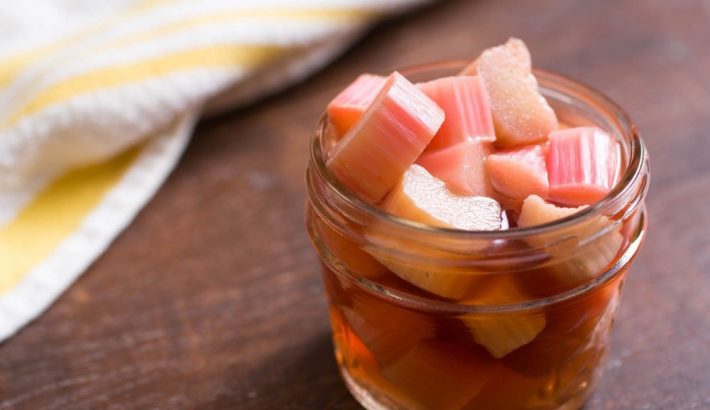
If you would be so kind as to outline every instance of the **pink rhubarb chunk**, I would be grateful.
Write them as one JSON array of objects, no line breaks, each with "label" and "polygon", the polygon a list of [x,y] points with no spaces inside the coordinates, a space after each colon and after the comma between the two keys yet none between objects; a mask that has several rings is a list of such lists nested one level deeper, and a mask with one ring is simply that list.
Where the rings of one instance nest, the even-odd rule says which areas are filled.
[{"label": "pink rhubarb chunk", "polygon": [[399,73],[395,72],[387,78],[385,84],[371,105],[334,148],[326,164],[329,169],[338,177],[340,181],[363,199],[373,203],[378,202],[398,183],[404,173],[416,160],[439,129],[444,120],[444,112],[428,97]]},{"label": "pink rhubarb chunk", "polygon": [[557,128],[556,114],[539,91],[537,81],[532,72],[530,52],[520,39],[510,38],[506,44],[485,50],[473,64],[463,70],[462,75],[476,74],[481,78],[490,97],[492,114],[496,132],[497,143],[502,146],[514,146],[528,144],[545,140],[549,132]]},{"label": "pink rhubarb chunk", "polygon": [[488,95],[480,78],[476,76],[456,76],[442,78],[419,84],[418,87],[445,111],[445,120],[439,131],[429,145],[426,151],[431,151],[445,148],[472,138],[495,141],[495,133]]},{"label": "pink rhubarb chunk", "polygon": [[328,116],[336,131],[338,137],[342,137],[362,115],[373,101],[386,82],[386,78],[381,76],[369,74],[362,74],[353,82],[341,92],[328,104],[327,109]]},{"label": "pink rhubarb chunk", "polygon": [[620,169],[620,156],[618,143],[603,130],[593,127],[576,127],[550,133],[550,144],[547,159],[547,166],[549,186],[549,198],[553,201],[566,205],[576,206],[594,203],[604,197],[613,187],[617,180]]},{"label": "pink rhubarb chunk", "polygon": [[424,168],[435,177],[445,182],[448,188],[454,192],[463,195],[475,195],[493,197],[493,192],[484,167],[484,159],[492,149],[490,142],[479,140],[467,140],[441,150],[423,153],[416,162]]},{"label": "pink rhubarb chunk", "polygon": [[485,167],[494,189],[508,198],[523,200],[529,195],[535,194],[546,198],[548,190],[548,181],[545,161],[546,149],[545,145],[534,145],[518,149],[498,152],[487,157],[485,161]]}]

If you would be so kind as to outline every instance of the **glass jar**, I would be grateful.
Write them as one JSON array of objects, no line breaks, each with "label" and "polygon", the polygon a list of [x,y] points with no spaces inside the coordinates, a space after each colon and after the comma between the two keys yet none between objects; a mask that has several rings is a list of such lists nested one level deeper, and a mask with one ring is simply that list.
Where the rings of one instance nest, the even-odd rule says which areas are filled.
[{"label": "glass jar", "polygon": [[[337,361],[350,392],[367,409],[570,409],[580,407],[599,379],[625,274],[638,251],[646,230],[644,200],[649,184],[648,158],[644,145],[629,117],[614,103],[593,89],[558,75],[536,69],[539,86],[563,125],[594,125],[607,131],[621,142],[625,170],[618,184],[603,200],[569,217],[535,227],[488,232],[473,232],[427,226],[391,215],[355,197],[325,166],[325,153],[333,143],[325,115],[319,120],[311,140],[311,157],[307,172],[306,226],[322,264],[322,274],[327,293]],[[415,66],[401,72],[416,83],[458,73],[466,63],[454,61]]]}]

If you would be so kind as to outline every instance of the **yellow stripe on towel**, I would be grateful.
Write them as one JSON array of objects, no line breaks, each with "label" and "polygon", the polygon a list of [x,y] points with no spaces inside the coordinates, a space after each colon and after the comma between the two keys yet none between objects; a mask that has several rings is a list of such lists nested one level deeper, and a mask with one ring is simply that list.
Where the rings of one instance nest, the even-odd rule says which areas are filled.
[{"label": "yellow stripe on towel", "polygon": [[123,47],[139,43],[151,41],[177,33],[203,26],[224,23],[237,23],[241,20],[265,18],[290,21],[327,20],[342,22],[341,23],[350,21],[359,22],[379,16],[381,12],[369,9],[296,9],[282,8],[280,9],[249,9],[226,11],[222,11],[168,23],[146,32],[142,32],[116,40],[118,41],[108,43],[106,47],[114,48]]},{"label": "yellow stripe on towel", "polygon": [[0,88],[6,86],[17,74],[42,58],[47,56],[71,45],[83,38],[86,38],[135,16],[139,16],[152,8],[162,5],[169,2],[169,0],[145,0],[139,2],[120,13],[110,16],[106,20],[95,23],[85,29],[75,33],[70,34],[57,40],[30,50],[11,56],[6,56],[0,63]]},{"label": "yellow stripe on towel", "polygon": [[209,47],[178,52],[156,58],[118,66],[93,71],[73,77],[49,87],[38,94],[27,104],[14,114],[10,118],[3,128],[13,125],[23,117],[38,112],[51,105],[66,101],[73,97],[102,89],[119,86],[184,70],[200,68],[241,66],[245,67],[264,62],[279,55],[284,49],[281,47],[268,45],[218,45]]},{"label": "yellow stripe on towel", "polygon": [[0,229],[0,295],[16,285],[35,266],[46,259],[59,244],[79,227],[83,220],[100,202],[104,197],[121,179],[129,167],[134,163],[142,147],[129,150],[110,161],[69,172],[57,180],[38,195],[34,199],[12,222]]}]

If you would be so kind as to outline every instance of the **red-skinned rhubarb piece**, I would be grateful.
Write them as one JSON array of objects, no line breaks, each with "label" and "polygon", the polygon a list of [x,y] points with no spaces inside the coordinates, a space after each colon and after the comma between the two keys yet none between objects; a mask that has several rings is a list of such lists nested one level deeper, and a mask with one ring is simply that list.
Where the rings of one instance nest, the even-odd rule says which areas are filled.
[{"label": "red-skinned rhubarb piece", "polygon": [[550,133],[550,144],[547,156],[547,166],[549,185],[549,198],[553,201],[565,205],[576,206],[594,203],[603,198],[613,187],[616,183],[620,169],[620,156],[618,143],[607,133],[597,127],[576,127]]},{"label": "red-skinned rhubarb piece", "polygon": [[438,132],[427,147],[427,151],[439,150],[465,141],[469,139],[481,139],[491,141],[495,141],[495,133],[488,94],[479,76],[455,76],[441,78],[431,81],[417,84],[420,89],[443,109],[445,113],[445,120]]},{"label": "red-skinned rhubarb piece", "polygon": [[444,113],[434,102],[400,74],[395,71],[387,80],[382,89],[368,109],[335,147],[327,162],[327,166],[339,179],[345,185],[364,200],[373,203],[380,201],[399,181],[409,166],[413,164],[437,132],[444,120]]},{"label": "red-skinned rhubarb piece", "polygon": [[435,177],[445,182],[448,188],[455,193],[463,195],[493,196],[493,191],[484,166],[484,159],[492,150],[492,144],[487,141],[470,139],[440,150],[431,152],[424,152],[416,162],[424,168]]},{"label": "red-skinned rhubarb piece", "polygon": [[537,81],[532,73],[530,52],[520,39],[510,38],[506,44],[485,50],[478,59],[463,71],[464,75],[476,74],[480,76],[489,94],[497,141],[500,146],[518,146],[543,141],[551,131],[557,129],[557,119],[553,110],[539,91]]},{"label": "red-skinned rhubarb piece", "polygon": [[384,85],[387,79],[381,76],[369,74],[362,74],[342,91],[328,104],[327,109],[328,116],[336,131],[339,137],[343,136],[357,121],[375,99],[377,95]]},{"label": "red-skinned rhubarb piece", "polygon": [[485,168],[494,189],[506,197],[518,200],[523,200],[529,195],[536,194],[546,198],[548,190],[548,181],[545,161],[546,149],[545,145],[534,145],[517,149],[497,152],[488,156],[485,161]]}]

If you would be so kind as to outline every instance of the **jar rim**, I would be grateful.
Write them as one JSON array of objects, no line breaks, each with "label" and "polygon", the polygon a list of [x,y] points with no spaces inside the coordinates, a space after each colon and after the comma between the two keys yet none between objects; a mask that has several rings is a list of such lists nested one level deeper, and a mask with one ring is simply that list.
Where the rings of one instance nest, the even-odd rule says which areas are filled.
[{"label": "jar rim", "polygon": [[[619,202],[634,193],[635,186],[642,176],[647,154],[646,149],[635,125],[626,112],[616,103],[608,97],[590,86],[562,75],[539,69],[532,69],[541,87],[546,92],[556,92],[565,97],[579,100],[584,99],[588,106],[591,102],[599,110],[606,112],[613,123],[616,132],[628,142],[628,158],[624,172],[617,183],[604,198],[580,211],[566,217],[547,223],[523,228],[517,227],[504,230],[488,231],[472,231],[428,225],[396,216],[362,200],[343,184],[337,178],[326,166],[326,159],[322,150],[321,139],[325,134],[327,123],[327,112],[322,113],[312,134],[310,145],[310,157],[316,173],[326,184],[331,192],[346,204],[363,213],[397,229],[435,236],[440,235],[457,239],[480,239],[484,240],[503,239],[510,240],[519,239],[532,235],[545,234],[577,224],[583,223],[603,214],[614,214],[609,210],[620,209]],[[465,66],[469,62],[462,60],[451,60],[410,66],[401,70],[404,75],[442,69],[451,69]]]}]

